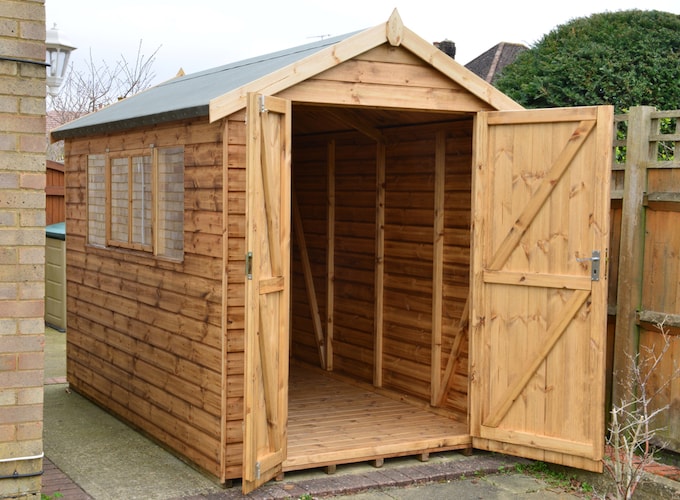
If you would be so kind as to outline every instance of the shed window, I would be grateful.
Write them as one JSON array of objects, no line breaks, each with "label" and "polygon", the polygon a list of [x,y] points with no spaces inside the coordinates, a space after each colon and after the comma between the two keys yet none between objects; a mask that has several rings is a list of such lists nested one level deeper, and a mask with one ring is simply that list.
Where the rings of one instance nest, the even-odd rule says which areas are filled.
[{"label": "shed window", "polygon": [[88,162],[88,242],[94,245],[127,248],[152,253],[156,255],[178,260],[183,259],[184,183],[183,179],[184,153],[182,146],[102,155],[90,155]]}]

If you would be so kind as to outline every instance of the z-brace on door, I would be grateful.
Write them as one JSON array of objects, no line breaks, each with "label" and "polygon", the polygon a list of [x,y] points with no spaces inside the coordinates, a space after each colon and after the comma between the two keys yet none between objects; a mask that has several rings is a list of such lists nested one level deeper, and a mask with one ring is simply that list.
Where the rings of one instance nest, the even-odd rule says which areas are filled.
[{"label": "z-brace on door", "polygon": [[606,259],[608,243],[609,195],[613,116],[611,107],[580,108],[480,113],[477,118],[473,189],[473,276],[471,322],[471,433],[475,447],[601,472],[604,443],[604,370],[606,339]]},{"label": "z-brace on door", "polygon": [[247,102],[246,191],[246,243],[245,358],[243,493],[250,492],[281,472],[287,448],[288,374],[290,276],[291,116],[290,101],[249,93]]}]

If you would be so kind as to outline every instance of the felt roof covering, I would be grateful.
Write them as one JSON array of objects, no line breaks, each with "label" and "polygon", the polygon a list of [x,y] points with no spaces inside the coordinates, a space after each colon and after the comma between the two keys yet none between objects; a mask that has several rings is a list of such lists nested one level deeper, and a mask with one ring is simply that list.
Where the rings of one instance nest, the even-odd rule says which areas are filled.
[{"label": "felt roof covering", "polygon": [[178,120],[206,116],[213,122],[245,107],[247,93],[254,92],[273,95],[384,43],[403,47],[416,55],[479,98],[499,109],[523,109],[520,105],[405,27],[396,9],[387,22],[366,30],[330,38],[172,79],[53,130],[51,134],[52,141],[107,133]]},{"label": "felt roof covering", "polygon": [[102,133],[182,119],[209,115],[209,103],[212,99],[279,69],[283,68],[324,48],[335,44],[352,34],[343,35],[247,59],[172,79],[68,123],[51,131],[53,140]]}]

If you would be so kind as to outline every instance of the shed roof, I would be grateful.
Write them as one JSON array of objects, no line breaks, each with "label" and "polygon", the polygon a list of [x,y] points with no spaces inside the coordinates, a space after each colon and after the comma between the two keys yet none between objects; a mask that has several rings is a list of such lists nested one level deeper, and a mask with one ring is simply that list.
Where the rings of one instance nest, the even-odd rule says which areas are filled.
[{"label": "shed roof", "polygon": [[52,130],[51,137],[55,140],[99,134],[207,115],[214,121],[245,107],[245,101],[248,91],[273,95],[310,77],[384,43],[404,47],[486,102],[498,109],[522,109],[519,105],[436,48],[407,29],[395,9],[387,22],[366,30],[330,38],[300,46],[245,60],[173,79]]},{"label": "shed roof", "polygon": [[248,83],[289,65],[349,37],[351,33],[247,59],[172,79],[52,130],[52,138],[56,140],[72,137],[108,132],[176,120],[209,115],[210,100]]}]

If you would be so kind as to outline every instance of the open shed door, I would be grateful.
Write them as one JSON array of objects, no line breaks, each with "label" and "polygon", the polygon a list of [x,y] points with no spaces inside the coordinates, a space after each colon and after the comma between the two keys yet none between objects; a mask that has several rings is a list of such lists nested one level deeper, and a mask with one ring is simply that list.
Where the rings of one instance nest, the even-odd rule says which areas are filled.
[{"label": "open shed door", "polygon": [[287,434],[289,318],[290,282],[290,182],[291,112],[290,101],[249,93],[247,106],[246,189],[246,245],[248,253],[246,257],[245,366],[244,420],[243,492],[248,493],[280,473],[286,456]]},{"label": "open shed door", "polygon": [[473,189],[473,279],[471,309],[470,424],[474,447],[601,472],[604,443],[604,391],[606,332],[606,261],[608,241],[609,195],[613,116],[611,107],[576,108],[479,113],[477,118]]}]

